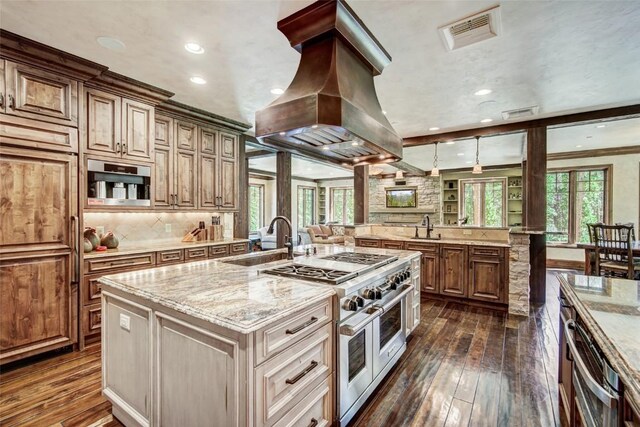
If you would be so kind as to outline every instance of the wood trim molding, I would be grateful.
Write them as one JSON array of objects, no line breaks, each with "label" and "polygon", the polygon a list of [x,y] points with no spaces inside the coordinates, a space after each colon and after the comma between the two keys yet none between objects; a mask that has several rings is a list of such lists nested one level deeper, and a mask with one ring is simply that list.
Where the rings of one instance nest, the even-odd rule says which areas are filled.
[{"label": "wood trim molding", "polygon": [[584,271],[584,261],[573,260],[553,259],[546,259],[546,267],[549,269],[566,269]]},{"label": "wood trim molding", "polygon": [[97,86],[99,89],[114,92],[121,93],[128,97],[133,97],[148,103],[156,105],[166,101],[175,94],[174,93],[163,89],[131,78],[108,70],[99,75],[87,82],[87,86]]},{"label": "wood trim molding", "polygon": [[460,130],[435,134],[410,137],[403,139],[403,147],[410,147],[432,144],[436,142],[472,138],[476,136],[502,135],[513,133],[523,132],[530,128],[545,127],[553,127],[566,125],[576,123],[583,123],[596,122],[619,117],[640,117],[640,103],[626,106],[562,115],[534,120],[500,124],[493,126]]},{"label": "wood trim molding", "polygon": [[275,156],[276,152],[268,150],[257,150],[253,151],[250,151],[246,152],[246,157],[249,158],[255,158],[271,156]]},{"label": "wood trim molding", "polygon": [[635,154],[640,154],[640,146],[630,146],[628,147],[619,147],[579,151],[575,151],[559,153],[552,153],[547,155],[547,161],[575,159],[596,157],[611,156]]},{"label": "wood trim molding", "polygon": [[[256,169],[249,169],[250,177],[254,177],[257,179],[261,179],[268,180],[277,179],[277,174],[272,172],[264,171]],[[317,183],[315,182],[318,180],[303,177],[295,176],[291,176],[291,179],[294,180]]]},{"label": "wood trim molding", "polygon": [[220,126],[238,132],[244,132],[251,128],[251,125],[230,119],[213,113],[171,100],[168,100],[157,106],[159,112],[172,116],[187,117],[192,120],[198,120],[206,123]]},{"label": "wood trim molding", "polygon": [[269,181],[275,180],[275,177],[273,176],[262,175],[261,173],[249,173],[249,178],[252,179],[256,179],[260,180]]},{"label": "wood trim molding", "polygon": [[392,166],[397,168],[398,169],[416,176],[426,176],[427,172],[404,161],[398,161],[394,163],[390,163]]}]

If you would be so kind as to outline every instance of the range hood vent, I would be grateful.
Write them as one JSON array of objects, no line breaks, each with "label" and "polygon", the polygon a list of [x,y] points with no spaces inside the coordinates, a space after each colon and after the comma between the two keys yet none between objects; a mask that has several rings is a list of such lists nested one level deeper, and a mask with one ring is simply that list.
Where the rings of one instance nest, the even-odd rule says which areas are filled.
[{"label": "range hood vent", "polygon": [[277,27],[288,39],[292,47],[301,53],[300,63],[294,79],[283,94],[267,107],[256,113],[256,136],[266,145],[325,159],[337,163],[352,165],[362,163],[390,162],[402,159],[402,141],[384,115],[376,94],[373,77],[380,74],[391,61],[389,55],[347,4],[341,0],[320,0],[278,22]]},{"label": "range hood vent", "polygon": [[498,36],[501,32],[500,9],[499,5],[495,7],[446,25],[439,27],[439,32],[447,50],[451,51],[466,46],[491,38]]},{"label": "range hood vent", "polygon": [[516,119],[524,117],[529,117],[533,116],[537,114],[539,110],[539,106],[533,106],[517,109],[502,112],[503,119],[508,120]]}]

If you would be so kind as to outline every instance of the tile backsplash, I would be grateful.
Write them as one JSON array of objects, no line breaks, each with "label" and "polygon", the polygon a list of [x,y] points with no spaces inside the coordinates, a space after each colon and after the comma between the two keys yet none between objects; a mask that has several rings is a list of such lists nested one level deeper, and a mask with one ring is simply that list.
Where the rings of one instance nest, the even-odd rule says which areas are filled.
[{"label": "tile backsplash", "polygon": [[211,224],[211,217],[218,214],[224,227],[224,238],[233,238],[234,213],[180,212],[141,212],[129,213],[89,212],[84,214],[84,225],[96,228],[100,232],[112,231],[119,240],[122,246],[134,245],[144,241],[148,241],[174,239],[181,240],[184,235],[198,226],[200,221],[204,221],[207,226]]}]

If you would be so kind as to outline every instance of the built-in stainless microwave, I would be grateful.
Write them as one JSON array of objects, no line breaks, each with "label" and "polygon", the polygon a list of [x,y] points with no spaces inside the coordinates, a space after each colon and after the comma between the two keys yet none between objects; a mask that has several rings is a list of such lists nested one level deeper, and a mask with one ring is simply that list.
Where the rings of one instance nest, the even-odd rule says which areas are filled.
[{"label": "built-in stainless microwave", "polygon": [[150,191],[151,168],[147,166],[140,166],[125,164],[121,164],[89,159],[87,165],[87,195],[88,205],[95,206],[125,206],[140,207],[151,206]]}]

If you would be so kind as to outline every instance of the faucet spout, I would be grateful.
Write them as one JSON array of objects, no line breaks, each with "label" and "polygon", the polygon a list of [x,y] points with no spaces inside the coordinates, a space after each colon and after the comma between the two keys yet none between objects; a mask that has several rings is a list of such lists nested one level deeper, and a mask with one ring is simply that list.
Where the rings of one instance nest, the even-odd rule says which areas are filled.
[{"label": "faucet spout", "polygon": [[284,245],[287,249],[287,260],[293,260],[293,252],[292,237],[291,239],[292,233],[292,226],[291,222],[287,217],[283,216],[275,216],[271,222],[267,231],[267,234],[273,234],[274,228],[275,223],[279,220],[284,221],[288,228],[289,235],[285,236],[285,243]]}]

